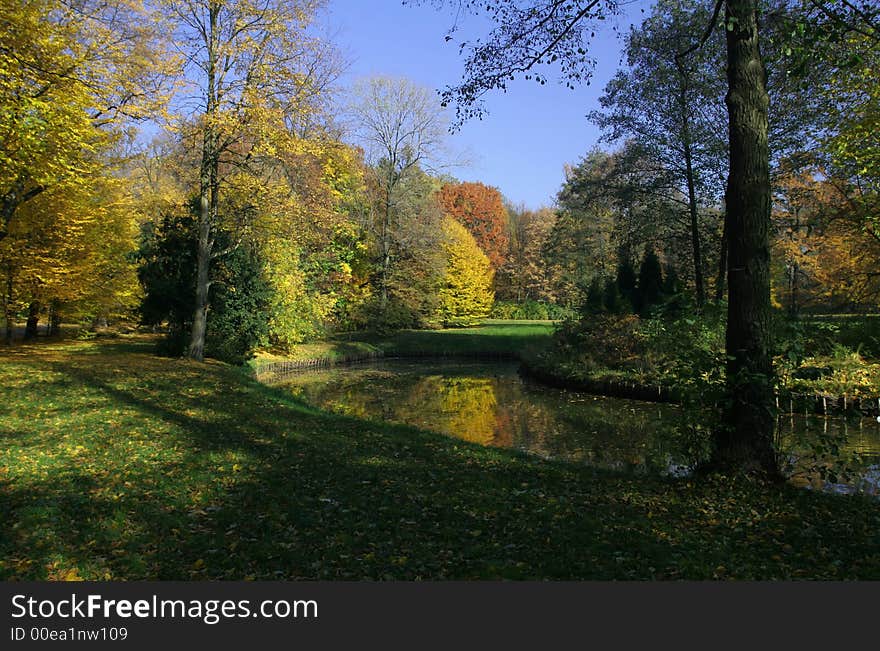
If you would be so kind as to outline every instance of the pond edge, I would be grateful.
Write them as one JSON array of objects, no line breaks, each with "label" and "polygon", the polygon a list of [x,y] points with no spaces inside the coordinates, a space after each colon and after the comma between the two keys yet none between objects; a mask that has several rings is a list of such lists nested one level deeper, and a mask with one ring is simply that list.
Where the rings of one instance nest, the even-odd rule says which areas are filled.
[{"label": "pond edge", "polygon": [[[527,363],[520,355],[514,352],[446,351],[395,351],[386,354],[382,349],[341,356],[337,358],[321,357],[299,360],[278,360],[251,365],[251,372],[256,380],[265,383],[278,382],[286,377],[303,371],[353,365],[381,360],[408,359],[461,359],[503,361],[520,361],[518,372],[521,376],[551,387],[618,398],[673,404],[681,404],[681,395],[673,388],[658,384],[647,384],[614,380],[602,380],[561,376]],[[776,405],[780,414],[849,415],[880,416],[880,398],[854,398],[846,396],[798,393],[783,391],[776,395]]]}]

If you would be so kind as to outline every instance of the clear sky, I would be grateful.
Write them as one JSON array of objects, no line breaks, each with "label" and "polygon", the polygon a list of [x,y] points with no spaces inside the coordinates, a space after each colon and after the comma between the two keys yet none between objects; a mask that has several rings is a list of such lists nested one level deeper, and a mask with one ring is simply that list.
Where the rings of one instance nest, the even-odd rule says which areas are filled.
[{"label": "clear sky", "polygon": [[[482,120],[469,122],[457,133],[450,135],[450,147],[470,161],[470,165],[450,170],[452,175],[462,180],[480,181],[497,188],[512,202],[534,208],[551,204],[563,181],[563,165],[577,162],[597,141],[599,134],[584,116],[597,107],[602,88],[618,67],[621,43],[609,27],[597,34],[590,51],[599,62],[590,86],[582,86],[572,91],[552,81],[542,87],[533,82],[519,81],[512,84],[506,93],[495,92],[485,99],[490,114]],[[440,89],[460,80],[464,61],[459,55],[457,39],[446,42],[445,37],[454,17],[448,10],[438,11],[428,3],[423,6],[402,5],[401,0],[329,0],[327,24],[335,33],[334,40],[347,55],[351,65],[342,82],[349,85],[355,79],[377,75],[402,76],[431,89]],[[617,22],[622,33],[626,31],[630,19],[640,19],[639,7],[651,4],[644,2],[631,7]]]}]

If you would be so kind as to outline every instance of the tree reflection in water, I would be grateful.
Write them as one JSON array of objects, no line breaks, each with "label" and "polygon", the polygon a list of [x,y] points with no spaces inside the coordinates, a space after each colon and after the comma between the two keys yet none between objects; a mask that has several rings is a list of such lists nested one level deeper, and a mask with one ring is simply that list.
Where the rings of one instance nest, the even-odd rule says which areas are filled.
[{"label": "tree reflection in water", "polygon": [[[515,363],[494,362],[388,360],[380,363],[301,373],[284,381],[291,391],[312,405],[358,418],[407,424],[480,444],[520,449],[545,457],[564,459],[607,468],[679,475],[686,472],[707,450],[695,445],[685,428],[680,409],[675,406],[595,396],[551,388],[521,379]],[[832,427],[837,445],[843,450],[858,451],[864,463],[876,463],[880,455],[880,425],[866,420],[849,427],[843,420],[789,417],[780,420],[780,440],[791,457],[800,460],[801,470],[812,449],[810,442],[820,440]]]}]

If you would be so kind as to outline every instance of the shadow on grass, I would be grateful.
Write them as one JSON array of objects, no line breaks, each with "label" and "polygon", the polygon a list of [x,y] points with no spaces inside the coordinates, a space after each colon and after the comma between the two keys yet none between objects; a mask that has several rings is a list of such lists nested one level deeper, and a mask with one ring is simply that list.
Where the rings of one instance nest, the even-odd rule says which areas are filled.
[{"label": "shadow on grass", "polygon": [[114,354],[96,358],[53,359],[48,365],[67,382],[57,395],[49,382],[43,395],[58,401],[68,392],[107,397],[115,407],[70,414],[66,441],[41,441],[42,422],[34,422],[21,433],[44,448],[7,454],[0,490],[0,516],[8,532],[0,542],[0,579],[71,578],[200,579],[693,578],[733,575],[751,579],[797,575],[878,577],[877,510],[861,501],[833,502],[828,498],[767,489],[762,492],[724,485],[645,480],[529,458],[514,453],[475,446],[406,427],[373,423],[311,410],[280,391],[259,385],[224,367]]}]

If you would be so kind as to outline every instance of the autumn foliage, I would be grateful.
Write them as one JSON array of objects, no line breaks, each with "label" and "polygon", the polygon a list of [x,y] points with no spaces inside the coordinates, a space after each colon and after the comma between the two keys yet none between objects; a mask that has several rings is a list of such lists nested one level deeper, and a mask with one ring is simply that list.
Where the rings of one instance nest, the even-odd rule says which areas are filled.
[{"label": "autumn foliage", "polygon": [[778,178],[773,216],[775,231],[773,246],[774,275],[773,294],[776,303],[794,316],[804,309],[811,311],[872,309],[880,299],[880,285],[876,271],[880,262],[880,237],[866,207],[866,198],[857,186],[820,168],[797,170],[786,168]]},{"label": "autumn foliage", "polygon": [[494,269],[499,269],[506,260],[509,245],[508,218],[501,193],[496,189],[477,182],[465,182],[457,184],[445,184],[441,189],[438,197],[443,212],[467,228],[474,237],[479,247],[489,259]]},{"label": "autumn foliage", "polygon": [[488,316],[494,300],[492,284],[494,274],[488,258],[478,247],[474,237],[459,223],[447,217],[442,221],[443,247],[446,257],[446,267],[443,285],[439,293],[438,319],[445,325],[462,326],[471,325]]}]

